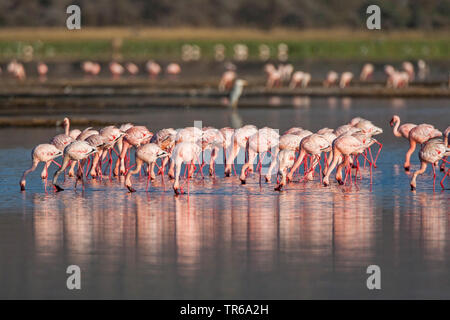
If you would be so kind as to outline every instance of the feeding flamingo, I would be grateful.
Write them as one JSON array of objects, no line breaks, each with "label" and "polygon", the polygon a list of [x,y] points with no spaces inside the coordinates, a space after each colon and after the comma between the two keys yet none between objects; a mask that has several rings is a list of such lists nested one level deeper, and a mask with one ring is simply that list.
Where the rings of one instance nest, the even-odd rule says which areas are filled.
[{"label": "feeding flamingo", "polygon": [[405,159],[404,167],[405,171],[410,171],[410,158],[416,147],[416,144],[422,144],[431,139],[437,137],[442,136],[442,132],[436,129],[432,125],[428,124],[420,124],[410,130],[408,140],[409,138],[410,147],[406,154]]}]

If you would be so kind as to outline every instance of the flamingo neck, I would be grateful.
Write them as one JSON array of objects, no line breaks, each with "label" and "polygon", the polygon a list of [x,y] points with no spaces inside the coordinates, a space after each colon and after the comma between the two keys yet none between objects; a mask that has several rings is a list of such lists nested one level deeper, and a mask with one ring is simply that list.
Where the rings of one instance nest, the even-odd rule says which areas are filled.
[{"label": "flamingo neck", "polygon": [[395,126],[394,124],[393,132],[396,137],[401,137],[401,133],[398,130],[398,129],[400,125],[400,120],[396,120],[398,121],[395,121]]}]

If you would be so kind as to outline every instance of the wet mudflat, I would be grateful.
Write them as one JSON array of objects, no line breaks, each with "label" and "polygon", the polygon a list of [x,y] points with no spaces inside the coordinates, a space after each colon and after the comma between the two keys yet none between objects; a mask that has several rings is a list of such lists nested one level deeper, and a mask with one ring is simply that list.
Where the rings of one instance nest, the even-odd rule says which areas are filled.
[{"label": "wet mudflat", "polygon": [[[409,190],[409,175],[401,169],[408,141],[393,136],[388,125],[391,115],[398,114],[405,122],[430,123],[443,130],[449,125],[450,99],[329,99],[301,98],[286,100],[275,97],[268,103],[290,103],[292,107],[241,109],[237,115],[243,123],[279,128],[281,132],[295,125],[314,131],[324,127],[337,127],[357,115],[369,119],[385,131],[378,138],[384,145],[370,184],[369,170],[365,169],[357,185],[322,187],[319,181],[291,183],[282,193],[274,191],[275,175],[271,184],[259,183],[258,174],[253,174],[243,187],[237,177],[223,178],[223,166],[217,165],[216,177],[194,178],[189,184],[189,195],[174,197],[170,180],[158,178],[145,193],[146,177],[134,177],[137,193],[129,194],[123,185],[123,179],[88,180],[84,189],[73,190],[74,180],[67,178],[62,185],[67,190],[56,195],[49,187],[46,194],[39,175],[42,165],[28,177],[27,192],[20,193],[18,182],[24,169],[30,166],[30,153],[33,146],[47,141],[54,135],[61,132],[61,128],[6,128],[0,130],[0,278],[0,298],[158,298],[251,299],[306,298],[450,298],[450,181],[446,181],[447,190],[441,191],[439,184],[433,192],[431,167],[419,179],[416,193]],[[115,109],[88,113],[87,118],[116,122],[133,122],[146,125],[154,132],[161,128],[192,126],[194,120],[202,120],[204,125],[219,127],[230,125],[236,115],[223,108],[138,108],[130,105],[128,109]],[[82,269],[82,291],[69,291],[66,287],[66,267],[74,263]],[[370,292],[366,286],[366,267],[373,264],[379,265],[382,273],[382,290]],[[72,114],[54,112],[36,113],[36,117],[60,117]],[[412,158],[414,171],[418,165],[417,150]]]}]

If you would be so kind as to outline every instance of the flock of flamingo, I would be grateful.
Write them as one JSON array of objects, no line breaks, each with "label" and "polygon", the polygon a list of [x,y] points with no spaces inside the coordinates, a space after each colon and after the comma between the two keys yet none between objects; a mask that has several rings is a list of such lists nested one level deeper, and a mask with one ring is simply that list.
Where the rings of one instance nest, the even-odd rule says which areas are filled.
[{"label": "flock of flamingo", "polygon": [[[40,162],[44,162],[44,168],[40,177],[46,181],[50,164],[55,163],[59,168],[54,174],[52,182],[56,192],[65,190],[58,185],[58,177],[69,168],[68,176],[75,176],[75,189],[79,180],[84,187],[84,179],[90,175],[93,179],[100,179],[109,172],[109,177],[124,175],[126,188],[131,192],[136,192],[132,185],[132,176],[141,172],[143,165],[147,165],[144,171],[147,175],[147,191],[150,180],[156,179],[155,166],[159,167],[157,173],[163,178],[167,171],[168,178],[173,179],[173,189],[176,194],[184,193],[183,187],[186,182],[189,194],[189,179],[199,174],[203,177],[203,169],[206,164],[204,154],[206,150],[210,150],[209,174],[215,177],[215,165],[218,160],[219,151],[223,148],[224,172],[226,177],[236,173],[234,164],[240,150],[245,150],[245,159],[239,176],[240,182],[244,185],[249,174],[254,171],[255,161],[258,157],[257,168],[261,184],[262,162],[266,154],[272,154],[271,162],[265,174],[265,182],[270,182],[273,170],[278,163],[276,190],[280,191],[294,178],[294,174],[301,175],[298,168],[303,164],[303,174],[301,181],[313,181],[317,166],[321,183],[325,186],[329,186],[331,173],[335,170],[335,178],[339,185],[352,184],[352,169],[354,169],[354,184],[362,177],[358,157],[363,156],[365,168],[367,162],[370,168],[370,178],[383,145],[373,137],[380,134],[384,131],[368,120],[356,116],[350,122],[335,129],[323,128],[315,133],[299,127],[290,128],[281,137],[278,131],[267,127],[259,128],[249,124],[235,130],[229,127],[218,129],[211,127],[188,127],[176,130],[171,128],[162,129],[154,134],[145,127],[127,123],[119,127],[108,126],[97,131],[90,127],[81,131],[77,129],[70,130],[70,122],[67,117],[62,122],[65,132],[52,138],[49,143],[37,145],[32,152],[32,166],[24,172],[20,182],[21,190],[25,190],[27,175],[36,169]],[[395,114],[390,122],[395,136],[407,138],[410,144],[404,166],[405,170],[410,171],[410,158],[417,144],[421,144],[419,155],[421,163],[420,169],[414,172],[410,184],[413,191],[416,187],[417,176],[425,172],[428,163],[432,164],[434,174],[433,187],[436,177],[434,169],[442,159],[441,171],[445,171],[446,158],[450,155],[448,140],[450,126],[443,133],[429,124],[400,124],[400,118]],[[135,148],[135,164],[130,165],[130,151]],[[371,147],[375,144],[379,145],[376,157],[372,156]],[[185,164],[184,183],[179,182],[183,164]],[[443,180],[449,175],[449,168],[440,183],[444,189]],[[62,165],[55,161],[59,156],[63,157]],[[113,153],[117,155],[114,163]]]},{"label": "flock of flamingo", "polygon": [[[271,88],[280,87],[284,84],[288,84],[289,88],[308,87],[312,77],[310,73],[304,71],[294,70],[293,64],[279,64],[276,68],[273,64],[269,63],[264,66],[264,71],[267,77],[266,84],[266,88]],[[397,70],[391,65],[384,65],[384,72],[386,75],[386,86],[392,88],[402,88],[407,87],[409,83],[415,79],[416,73],[416,69],[410,61],[406,61],[401,64],[401,69]],[[341,88],[345,88],[349,86],[355,75],[351,71],[342,72],[340,76],[336,71],[329,71],[326,76],[323,82],[324,87],[338,86]],[[138,66],[134,62],[129,62],[123,65],[116,61],[109,62],[109,70],[113,78],[117,79],[123,75],[126,71],[133,76],[137,75],[140,71]],[[237,78],[236,65],[230,62],[224,64],[226,70],[222,76],[219,85],[219,91],[223,91],[232,89],[234,83]],[[24,80],[26,76],[24,65],[14,60],[8,64],[7,69],[8,73],[20,80]],[[81,69],[86,75],[93,76],[98,76],[102,68],[98,62],[88,61],[84,61],[81,65]],[[372,63],[367,63],[362,66],[359,79],[364,82],[372,79],[375,68]],[[155,77],[159,75],[163,69],[157,62],[150,60],[145,65],[145,69],[150,76]],[[429,72],[429,66],[422,60],[417,61],[417,72],[419,79],[424,79]],[[172,62],[167,65],[165,69],[166,74],[174,76],[181,73],[181,68],[179,64]],[[43,62],[39,62],[36,67],[39,78],[45,78],[50,68]]]}]

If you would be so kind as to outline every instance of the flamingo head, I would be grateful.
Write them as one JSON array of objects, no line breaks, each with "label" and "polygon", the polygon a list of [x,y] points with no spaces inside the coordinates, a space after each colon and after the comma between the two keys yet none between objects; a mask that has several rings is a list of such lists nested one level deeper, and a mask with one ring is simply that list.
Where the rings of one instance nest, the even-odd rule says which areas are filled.
[{"label": "flamingo head", "polygon": [[390,126],[392,127],[396,124],[395,123],[399,121],[400,119],[398,115],[394,115],[391,120],[390,122]]}]

